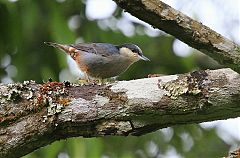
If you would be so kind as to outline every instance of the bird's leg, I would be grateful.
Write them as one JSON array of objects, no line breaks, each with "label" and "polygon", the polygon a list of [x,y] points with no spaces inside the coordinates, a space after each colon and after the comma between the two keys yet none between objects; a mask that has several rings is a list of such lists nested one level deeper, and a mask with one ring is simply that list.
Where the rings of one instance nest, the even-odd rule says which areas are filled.
[{"label": "bird's leg", "polygon": [[85,79],[79,78],[78,83],[81,85],[88,85],[90,83]]},{"label": "bird's leg", "polygon": [[101,85],[114,82],[116,81],[116,78],[108,78],[104,79],[100,78],[96,78],[94,81],[95,84]]},{"label": "bird's leg", "polygon": [[92,79],[89,83],[90,83],[94,85],[100,85],[104,84],[103,79],[97,78]]},{"label": "bird's leg", "polygon": [[84,76],[87,82],[90,83],[92,82],[90,78],[87,74],[86,72],[84,75]]},{"label": "bird's leg", "polygon": [[81,78],[79,78],[79,83],[82,85],[88,85],[92,83],[92,81],[90,77],[88,76],[86,72],[84,72],[84,76]]}]

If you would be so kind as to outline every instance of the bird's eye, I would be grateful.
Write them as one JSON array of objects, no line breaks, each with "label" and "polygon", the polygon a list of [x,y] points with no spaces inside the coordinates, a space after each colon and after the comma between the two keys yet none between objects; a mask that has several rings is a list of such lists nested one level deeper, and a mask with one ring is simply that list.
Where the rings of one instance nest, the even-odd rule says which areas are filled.
[{"label": "bird's eye", "polygon": [[130,50],[134,53],[140,54],[139,53],[137,50],[134,49]]},{"label": "bird's eye", "polygon": [[139,51],[134,50],[133,52],[139,55],[141,55]]},{"label": "bird's eye", "polygon": [[136,49],[132,48],[133,49],[129,49],[134,53],[135,53],[139,55],[141,55],[141,52]]}]

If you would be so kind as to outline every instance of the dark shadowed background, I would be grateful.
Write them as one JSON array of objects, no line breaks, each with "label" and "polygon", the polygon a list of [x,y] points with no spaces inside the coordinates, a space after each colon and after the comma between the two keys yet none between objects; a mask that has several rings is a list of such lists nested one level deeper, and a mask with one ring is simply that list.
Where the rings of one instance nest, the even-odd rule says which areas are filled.
[{"label": "dark shadowed background", "polygon": [[[34,80],[39,83],[46,81],[51,78],[55,81],[60,81],[69,80],[74,82],[79,74],[72,60],[63,53],[53,48],[43,44],[44,41],[52,41],[62,43],[91,42],[103,42],[116,44],[129,43],[135,43],[141,48],[146,56],[151,59],[151,62],[140,61],[131,66],[127,71],[118,78],[120,80],[127,80],[147,77],[150,74],[168,74],[183,73],[200,69],[214,69],[222,67],[211,59],[197,51],[190,48],[173,37],[153,28],[133,17],[116,6],[114,2],[110,0],[31,0],[0,0],[0,79],[1,83],[20,82],[27,80]],[[210,158],[226,156],[229,151],[240,145],[240,126],[224,126],[223,124],[232,124],[232,120],[219,123],[215,123],[184,125],[166,128],[140,137],[114,137],[110,136],[99,138],[73,138],[59,141],[38,150],[24,157],[25,158],[93,158],[97,157],[106,158],[146,158],[185,157],[189,158],[196,157],[208,157]],[[227,1],[221,0],[204,1],[200,2],[183,0],[176,2],[170,1],[175,8],[186,13],[195,19],[197,19],[236,42],[240,43],[239,36],[239,7],[233,7],[240,3],[236,0],[231,0]],[[235,124],[239,123],[239,119],[234,119]],[[238,134],[232,133],[228,131],[237,131]],[[230,128],[224,132],[223,128]],[[194,7],[199,9],[197,12]]]}]

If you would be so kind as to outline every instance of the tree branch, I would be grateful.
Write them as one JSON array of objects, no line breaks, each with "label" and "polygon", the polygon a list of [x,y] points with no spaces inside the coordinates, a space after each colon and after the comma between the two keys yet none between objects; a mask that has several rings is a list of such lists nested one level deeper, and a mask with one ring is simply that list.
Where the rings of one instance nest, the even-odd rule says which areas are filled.
[{"label": "tree branch", "polygon": [[231,68],[236,71],[240,73],[240,46],[229,40],[218,33],[212,30],[208,27],[194,20],[164,3],[159,0],[114,0],[118,5],[136,17],[148,23],[154,27],[164,31],[174,36],[187,44],[192,47],[208,55],[220,63]]},{"label": "tree branch", "polygon": [[174,125],[181,124],[195,123],[223,119],[232,118],[240,116],[239,98],[240,94],[240,75],[230,69],[221,69],[219,70],[213,70],[200,71],[186,74],[166,76],[128,81],[120,81],[115,83],[104,85],[90,85],[86,86],[72,85],[68,83],[54,82],[49,82],[42,84],[37,84],[32,81],[25,81],[24,83],[8,84],[0,84],[0,157],[19,157],[31,152],[40,147],[48,144],[56,140],[75,136],[92,137],[108,135],[141,135],[162,128]]},{"label": "tree branch", "polygon": [[236,150],[229,153],[230,154],[226,157],[223,158],[239,158],[240,156],[240,148]]}]

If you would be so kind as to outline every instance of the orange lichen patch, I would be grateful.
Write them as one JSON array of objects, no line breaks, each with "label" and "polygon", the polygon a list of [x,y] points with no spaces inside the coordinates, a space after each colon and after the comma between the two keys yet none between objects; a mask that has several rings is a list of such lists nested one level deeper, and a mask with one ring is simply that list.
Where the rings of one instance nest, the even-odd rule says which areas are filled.
[{"label": "orange lichen patch", "polygon": [[64,84],[65,83],[59,82],[46,82],[48,83],[44,83],[40,88],[40,90],[43,94],[47,94],[50,90],[51,91],[57,90],[63,88]]},{"label": "orange lichen patch", "polygon": [[[59,110],[59,109],[57,108],[66,106],[70,103],[71,99],[71,98],[68,97],[68,88],[72,85],[68,82],[45,82],[40,88],[40,94],[38,94],[38,96],[36,100],[36,104],[39,105],[44,106],[45,104],[48,108],[48,111],[50,111],[56,108]],[[50,110],[49,108],[54,108]]]},{"label": "orange lichen patch", "polygon": [[64,106],[70,105],[68,104],[72,101],[71,100],[70,98],[60,98],[57,100],[57,104],[58,103]]},{"label": "orange lichen patch", "polygon": [[40,92],[37,97],[38,98],[34,100],[34,105],[41,107],[46,107],[46,113],[43,117],[42,123],[43,122],[45,122],[49,119],[47,118],[53,116],[56,114],[61,113],[64,107],[69,105],[72,99],[69,96],[68,88],[71,87],[71,83],[67,81],[68,82],[50,82],[52,81],[50,78],[49,82],[47,82],[41,85],[39,92],[40,90]]},{"label": "orange lichen patch", "polygon": [[43,105],[44,103],[44,99],[43,95],[40,94],[37,98],[37,104],[39,105]]}]

